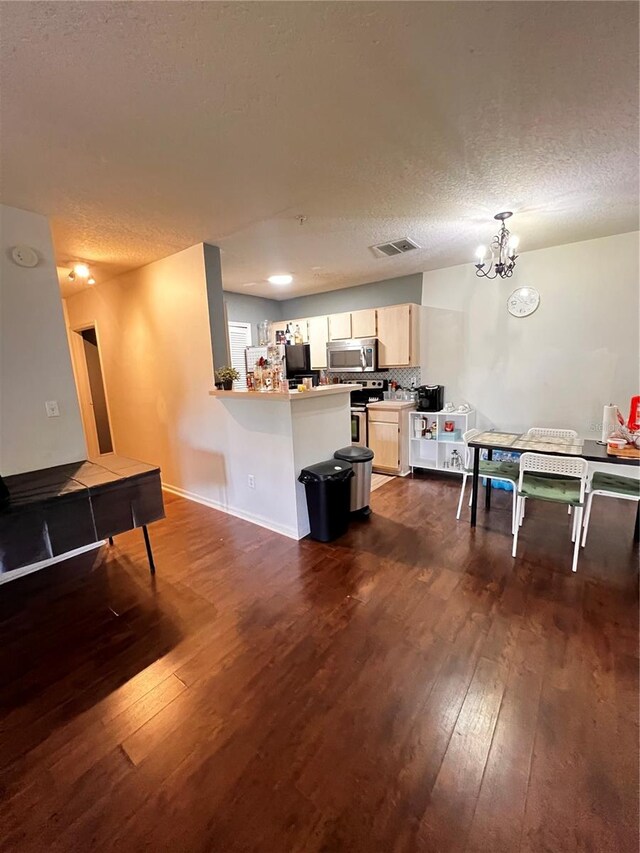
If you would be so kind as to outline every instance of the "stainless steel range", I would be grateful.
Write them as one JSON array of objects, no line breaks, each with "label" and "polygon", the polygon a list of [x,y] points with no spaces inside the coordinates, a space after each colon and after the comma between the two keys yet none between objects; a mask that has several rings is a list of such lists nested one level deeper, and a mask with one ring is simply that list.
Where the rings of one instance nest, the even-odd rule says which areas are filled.
[{"label": "stainless steel range", "polygon": [[356,383],[361,386],[361,390],[355,390],[351,392],[351,420],[352,444],[367,446],[368,442],[367,427],[367,403],[376,402],[384,399],[384,392],[388,390],[388,380],[363,380]]}]

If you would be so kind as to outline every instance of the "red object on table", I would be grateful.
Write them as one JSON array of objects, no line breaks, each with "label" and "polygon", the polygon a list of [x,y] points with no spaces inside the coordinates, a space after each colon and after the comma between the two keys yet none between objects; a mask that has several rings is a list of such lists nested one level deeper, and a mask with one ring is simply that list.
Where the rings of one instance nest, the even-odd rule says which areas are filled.
[{"label": "red object on table", "polygon": [[635,432],[640,430],[640,395],[636,395],[631,398],[629,416],[627,425],[630,431]]}]

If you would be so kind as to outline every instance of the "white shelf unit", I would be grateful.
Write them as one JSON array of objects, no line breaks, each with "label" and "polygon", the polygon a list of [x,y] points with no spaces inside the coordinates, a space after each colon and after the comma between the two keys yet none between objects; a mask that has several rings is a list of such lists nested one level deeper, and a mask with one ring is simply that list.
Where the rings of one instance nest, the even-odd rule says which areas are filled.
[{"label": "white shelf unit", "polygon": [[[410,412],[409,435],[409,463],[412,469],[433,470],[461,475],[465,448],[462,436],[467,430],[475,427],[476,419],[475,409],[466,413],[452,412],[424,412],[414,411]],[[424,420],[430,429],[435,422],[437,428],[434,438],[417,437],[417,431],[423,432],[422,427],[416,425]],[[445,421],[454,421],[454,434],[445,432]],[[460,460],[460,468],[452,464],[452,454],[455,449]]]}]

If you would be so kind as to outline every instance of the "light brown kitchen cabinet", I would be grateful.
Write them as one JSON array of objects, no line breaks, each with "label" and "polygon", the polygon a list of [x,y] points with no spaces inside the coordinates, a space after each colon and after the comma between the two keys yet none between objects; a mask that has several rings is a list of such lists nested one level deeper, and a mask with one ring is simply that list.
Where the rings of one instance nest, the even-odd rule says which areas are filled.
[{"label": "light brown kitchen cabinet", "polygon": [[373,465],[376,471],[391,473],[398,473],[400,461],[399,457],[398,424],[370,420],[368,427],[369,446],[374,453]]},{"label": "light brown kitchen cabinet", "polygon": [[299,319],[291,321],[291,325],[292,331],[295,334],[296,327],[299,327],[302,338],[303,343],[309,343],[309,333],[308,326],[309,322],[308,319]]},{"label": "light brown kitchen cabinet", "polygon": [[329,326],[329,341],[349,339],[352,337],[351,322],[351,313],[330,314],[328,318]]},{"label": "light brown kitchen cabinet", "polygon": [[311,368],[314,370],[327,368],[327,360],[326,347],[328,340],[328,320],[327,316],[318,316],[309,318],[308,323],[308,341],[310,345]]},{"label": "light brown kitchen cabinet", "polygon": [[377,332],[376,313],[376,309],[367,309],[351,313],[351,336],[357,339],[375,337]]},{"label": "light brown kitchen cabinet", "polygon": [[284,320],[285,321],[273,321],[270,325],[270,338],[271,344],[276,344],[276,332],[280,331],[285,332],[287,325],[288,321]]},{"label": "light brown kitchen cabinet", "polygon": [[373,470],[383,473],[401,475],[409,474],[409,412],[416,408],[410,403],[386,401],[385,402],[369,404],[367,408],[368,418],[368,445],[374,453]]},{"label": "light brown kitchen cabinet", "polygon": [[380,367],[402,367],[419,365],[419,329],[418,325],[420,306],[411,304],[402,304],[377,309],[378,362]]}]

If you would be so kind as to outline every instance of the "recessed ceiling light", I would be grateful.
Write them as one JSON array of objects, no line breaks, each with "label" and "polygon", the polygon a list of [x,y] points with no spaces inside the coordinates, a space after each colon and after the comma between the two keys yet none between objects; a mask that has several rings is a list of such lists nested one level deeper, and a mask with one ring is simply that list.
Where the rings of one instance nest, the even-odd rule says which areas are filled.
[{"label": "recessed ceiling light", "polygon": [[82,278],[89,278],[90,274],[89,268],[86,264],[82,263],[75,264],[73,269],[76,275]]},{"label": "recessed ceiling light", "polygon": [[291,283],[294,277],[290,274],[276,274],[268,277],[268,282],[275,285],[286,285]]}]

